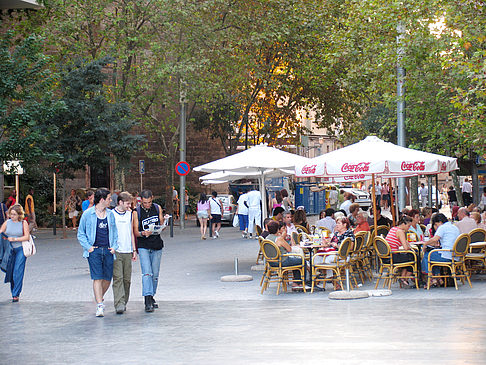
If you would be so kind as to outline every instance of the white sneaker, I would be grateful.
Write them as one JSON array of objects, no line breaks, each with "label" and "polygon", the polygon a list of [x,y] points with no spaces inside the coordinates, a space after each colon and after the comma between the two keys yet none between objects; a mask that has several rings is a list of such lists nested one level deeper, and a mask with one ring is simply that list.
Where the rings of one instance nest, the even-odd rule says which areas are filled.
[{"label": "white sneaker", "polygon": [[219,238],[219,232],[217,231],[215,231],[215,236]]},{"label": "white sneaker", "polygon": [[213,239],[217,239],[218,238],[215,234],[213,237]]},{"label": "white sneaker", "polygon": [[103,304],[99,305],[101,304],[97,305],[96,317],[104,317],[104,306]]},{"label": "white sneaker", "polygon": [[246,240],[247,236],[246,233],[242,233],[242,238],[245,238]]}]

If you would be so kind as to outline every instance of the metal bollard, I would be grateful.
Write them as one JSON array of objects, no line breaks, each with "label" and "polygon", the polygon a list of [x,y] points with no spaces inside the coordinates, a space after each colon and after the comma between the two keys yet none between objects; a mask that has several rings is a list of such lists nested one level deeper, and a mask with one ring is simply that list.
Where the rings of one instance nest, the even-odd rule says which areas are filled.
[{"label": "metal bollard", "polygon": [[347,268],[345,269],[346,281],[346,291],[349,292],[350,290],[350,286],[349,269]]},{"label": "metal bollard", "polygon": [[235,276],[238,276],[238,259],[236,256],[234,260],[235,270]]},{"label": "metal bollard", "polygon": [[208,220],[209,230],[209,237],[211,238],[213,236],[212,225],[210,220]]},{"label": "metal bollard", "polygon": [[57,216],[55,212],[53,215],[53,234],[54,236],[58,233],[56,233],[57,223]]},{"label": "metal bollard", "polygon": [[172,216],[168,219],[170,219],[170,236],[171,238],[174,236],[173,232],[174,234],[173,225],[173,216]]}]

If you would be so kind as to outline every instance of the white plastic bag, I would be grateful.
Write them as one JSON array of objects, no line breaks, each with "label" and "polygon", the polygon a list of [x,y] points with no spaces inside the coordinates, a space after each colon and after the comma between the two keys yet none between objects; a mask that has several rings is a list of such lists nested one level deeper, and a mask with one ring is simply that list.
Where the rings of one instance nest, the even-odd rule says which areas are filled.
[{"label": "white plastic bag", "polygon": [[233,220],[233,227],[238,227],[239,225],[239,219],[237,214],[235,214]]}]

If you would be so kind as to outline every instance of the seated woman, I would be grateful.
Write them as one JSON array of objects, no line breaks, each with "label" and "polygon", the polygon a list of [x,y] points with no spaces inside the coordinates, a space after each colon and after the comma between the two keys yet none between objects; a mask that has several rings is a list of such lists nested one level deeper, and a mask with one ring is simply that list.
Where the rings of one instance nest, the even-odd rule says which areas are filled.
[{"label": "seated woman", "polygon": [[[287,242],[285,238],[287,235],[287,229],[285,224],[281,222],[271,221],[267,224],[269,234],[266,239],[273,241],[279,248],[282,255],[292,252],[292,248]],[[282,256],[282,266],[285,267],[291,266],[298,265],[302,264],[302,258],[297,256]],[[293,275],[295,280],[301,280],[301,274],[299,270],[294,270]],[[292,283],[292,288],[301,288],[303,287],[296,282]],[[278,264],[274,263],[270,263],[271,266],[278,266]]]},{"label": "seated woman", "polygon": [[348,218],[352,227],[356,227],[357,225],[357,218],[358,214],[360,211],[360,207],[358,203],[354,203],[349,206],[349,210],[350,214],[349,213]]},{"label": "seated woman", "polygon": [[[452,261],[452,249],[457,238],[460,234],[459,229],[450,222],[445,215],[441,213],[438,213],[432,217],[431,223],[435,232],[432,238],[427,243],[428,246],[434,246],[449,250],[449,251],[432,252],[430,255],[430,260],[435,261],[448,262]],[[422,261],[422,271],[424,274],[428,274],[428,262],[429,254],[425,252]],[[434,278],[431,282],[433,286],[435,286],[444,284],[442,278],[438,281]],[[440,267],[436,266],[433,269],[433,275],[439,275],[440,271]],[[427,248],[424,244],[424,250]]]},{"label": "seated woman", "polygon": [[[349,219],[345,217],[341,217],[336,219],[336,224],[335,231],[333,235],[330,239],[326,240],[324,244],[325,247],[318,250],[318,253],[326,253],[334,251],[337,251],[342,242],[347,238],[351,238],[354,243],[355,237],[350,225]],[[336,261],[337,253],[333,255],[323,256],[317,256],[314,262],[316,264],[321,264],[324,257],[325,257],[324,262],[327,263],[332,263]],[[327,270],[327,277],[332,276],[332,270]],[[335,290],[340,290],[339,285],[335,285]]]},{"label": "seated woman", "polygon": [[[392,227],[388,233],[385,239],[389,245],[391,249],[393,256],[393,263],[401,263],[410,261],[414,261],[414,255],[411,253],[400,253],[400,250],[411,250],[410,245],[406,238],[406,234],[410,227],[412,223],[412,218],[406,215],[403,215],[398,222],[398,226]],[[403,268],[400,275],[403,277],[408,277],[412,275],[413,271],[411,267]],[[409,286],[410,284],[407,278],[401,278],[400,281],[400,286]]]},{"label": "seated woman", "polygon": [[412,220],[410,228],[410,231],[414,232],[417,236],[418,241],[423,241],[424,236],[424,232],[422,230],[420,226],[420,214],[418,210],[416,209],[412,209],[408,212],[408,216],[413,219]]},{"label": "seated woman", "polygon": [[304,210],[302,209],[297,209],[293,217],[293,221],[294,225],[299,225],[303,227],[309,232],[309,223],[308,225],[306,214]]}]

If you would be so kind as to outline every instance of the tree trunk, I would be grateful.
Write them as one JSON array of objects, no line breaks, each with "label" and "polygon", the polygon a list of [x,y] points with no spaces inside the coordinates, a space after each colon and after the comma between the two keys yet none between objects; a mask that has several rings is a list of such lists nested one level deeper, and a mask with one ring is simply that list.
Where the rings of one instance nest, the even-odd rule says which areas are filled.
[{"label": "tree trunk", "polygon": [[462,196],[461,188],[459,183],[459,179],[456,171],[453,171],[449,174],[451,174],[453,182],[454,188],[455,189],[458,203],[459,206],[464,206],[464,204]]},{"label": "tree trunk", "polygon": [[419,209],[418,189],[418,176],[414,176],[410,178],[410,191],[411,205],[413,209]]}]

